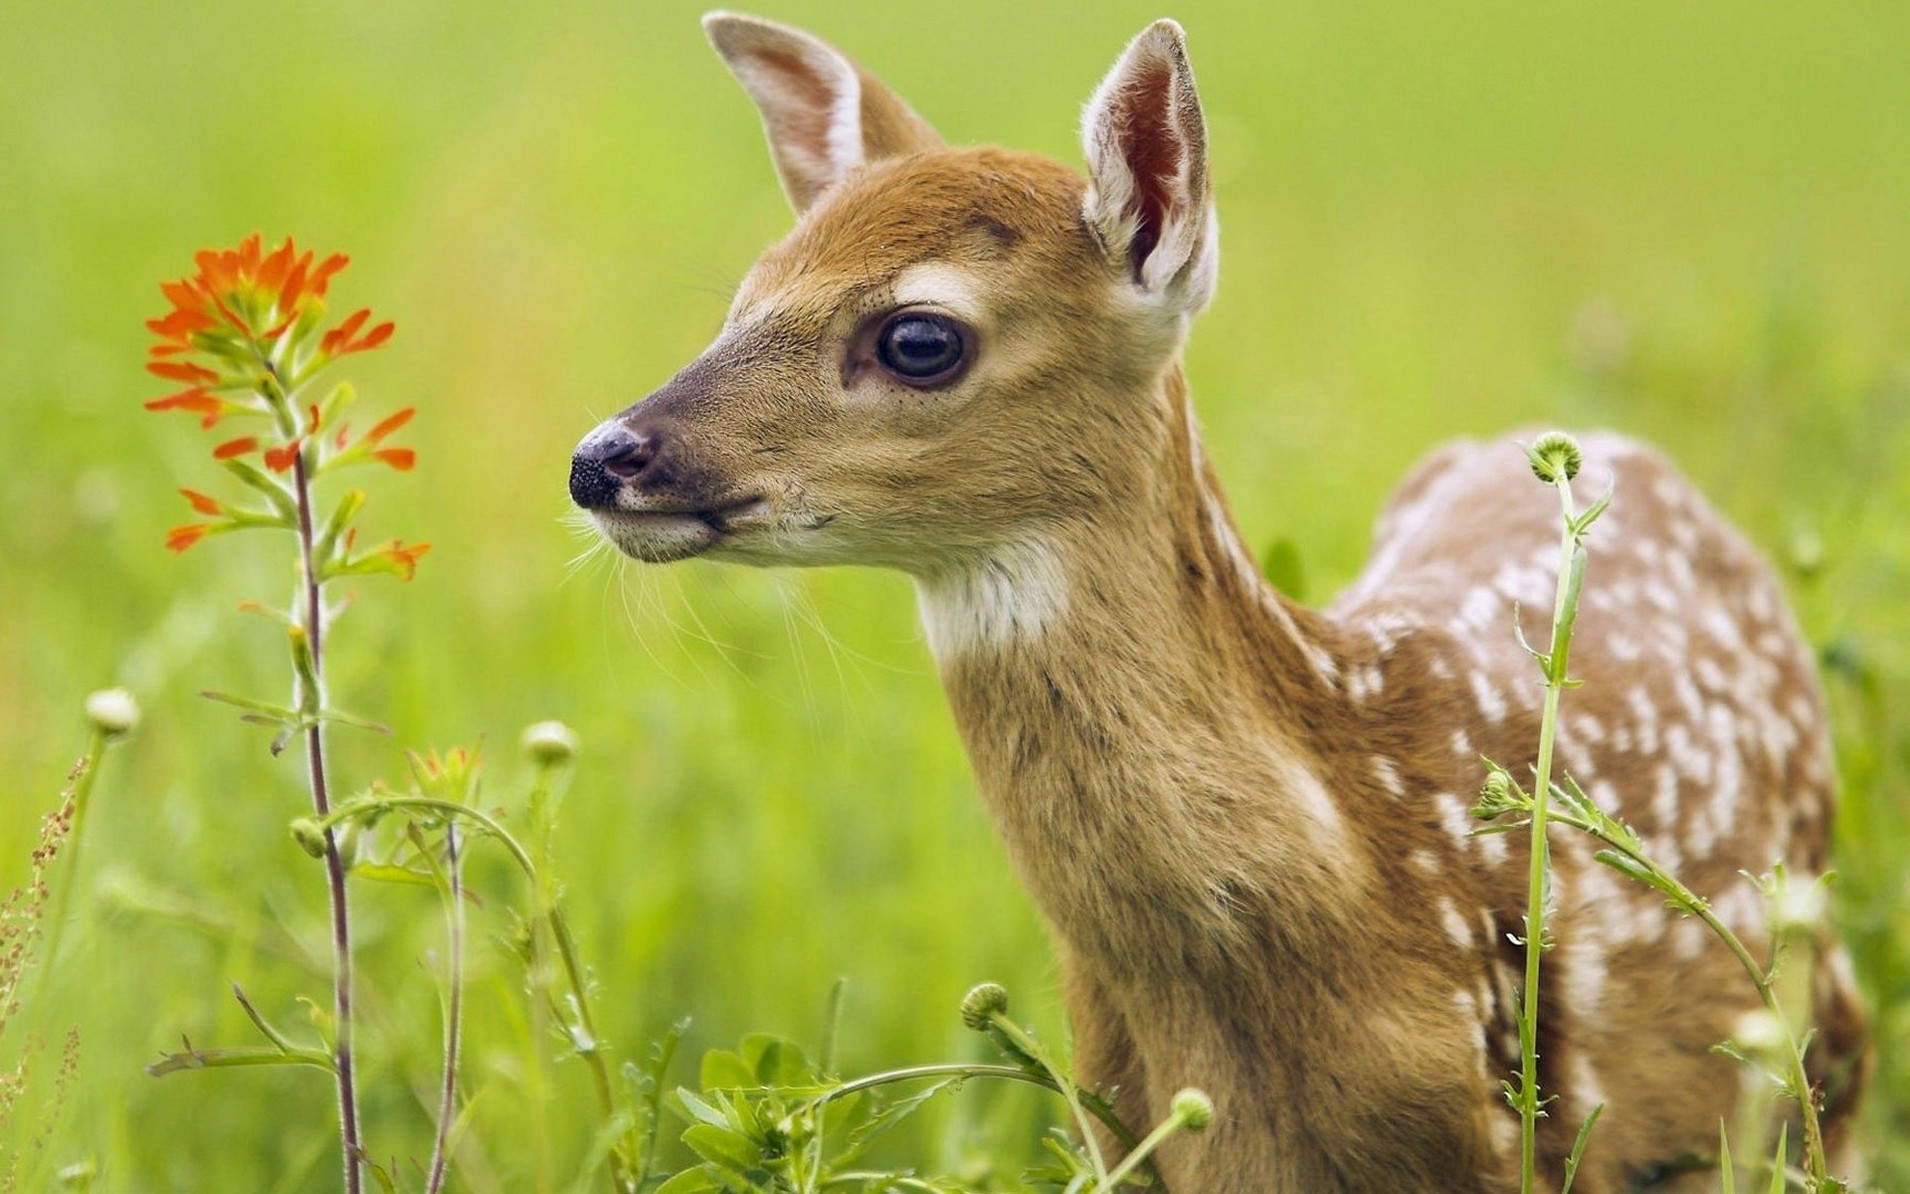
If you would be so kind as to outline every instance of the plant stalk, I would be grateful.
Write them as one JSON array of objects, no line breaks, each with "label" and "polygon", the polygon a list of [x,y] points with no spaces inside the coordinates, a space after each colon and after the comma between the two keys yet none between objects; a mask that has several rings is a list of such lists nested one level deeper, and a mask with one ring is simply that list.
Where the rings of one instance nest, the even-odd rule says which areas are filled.
[{"label": "plant stalk", "polygon": [[462,1024],[464,912],[457,824],[446,824],[447,942],[449,976],[445,1028],[443,1068],[436,1131],[426,1194],[437,1194],[443,1187],[448,1165],[448,1138],[456,1101],[456,1088]]},{"label": "plant stalk", "polygon": [[[331,825],[324,825],[324,853],[331,917],[334,975],[335,1054],[346,1194],[362,1194],[362,1150],[354,1064],[353,963],[345,866]],[[323,597],[314,546],[314,522],[306,450],[298,452],[293,465],[301,565],[302,601],[301,619],[309,645],[313,691],[300,693],[301,705],[312,715],[323,709]],[[331,813],[322,721],[314,719],[305,732],[308,775],[315,814],[322,820]]]},{"label": "plant stalk", "polygon": [[1561,533],[1560,564],[1546,668],[1546,686],[1531,817],[1527,913],[1525,923],[1525,972],[1520,1021],[1521,1069],[1521,1191],[1535,1191],[1537,1119],[1543,1113],[1539,1087],[1537,1040],[1541,961],[1545,946],[1544,923],[1549,857],[1547,828],[1552,765],[1560,699],[1566,683],[1570,636],[1567,606],[1572,597],[1570,578],[1578,543],[1573,524],[1574,512],[1569,483],[1562,475],[1553,482],[1559,493],[1566,525]]}]

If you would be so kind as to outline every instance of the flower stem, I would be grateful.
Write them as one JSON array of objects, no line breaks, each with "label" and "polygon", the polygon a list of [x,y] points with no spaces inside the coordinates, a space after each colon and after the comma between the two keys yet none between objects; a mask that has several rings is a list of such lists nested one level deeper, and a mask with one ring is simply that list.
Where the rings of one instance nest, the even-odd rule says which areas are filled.
[{"label": "flower stem", "polygon": [[426,1194],[437,1194],[443,1188],[448,1162],[448,1138],[456,1102],[456,1083],[460,1046],[462,1007],[464,911],[457,824],[450,822],[445,828],[446,878],[448,894],[447,914],[448,990],[445,1026],[444,1056],[437,1124]]},{"label": "flower stem", "polygon": [[1567,667],[1576,592],[1571,580],[1579,545],[1569,481],[1561,474],[1554,481],[1562,503],[1565,526],[1561,534],[1560,560],[1549,650],[1545,661],[1546,687],[1531,812],[1527,915],[1525,921],[1525,973],[1519,1028],[1521,1071],[1519,1109],[1521,1117],[1521,1191],[1536,1190],[1536,1148],[1537,1120],[1544,1112],[1539,1087],[1537,1040],[1541,961],[1545,946],[1544,916],[1549,886],[1548,798],[1560,701],[1567,679]]},{"label": "flower stem", "polygon": [[[353,962],[345,868],[333,829],[328,823],[323,830],[331,920],[334,969],[335,1056],[340,1113],[342,1160],[347,1194],[362,1194],[362,1155],[354,1062]],[[314,716],[323,706],[323,603],[320,578],[315,554],[311,489],[305,451],[298,452],[293,465],[301,565],[301,609],[299,617],[309,645],[312,681],[308,690],[299,694],[301,707]],[[323,820],[330,812],[322,720],[313,719],[306,731],[308,777],[315,813]]]},{"label": "flower stem", "polygon": [[[549,1001],[558,1008],[574,1052],[584,1061],[591,1074],[593,1086],[605,1124],[614,1123],[616,1112],[614,1087],[590,1005],[588,979],[562,907],[553,895],[548,906],[535,909],[534,916],[548,930],[570,992],[568,1016],[555,998]],[[334,826],[374,808],[381,810],[420,809],[467,820],[500,841],[532,888],[534,898],[538,888],[540,870],[527,850],[499,821],[481,811],[449,800],[426,796],[384,796],[365,801],[348,803],[332,813],[321,814],[320,823],[330,844]],[[615,1185],[621,1192],[637,1189],[629,1140],[623,1139],[612,1148],[610,1157]]]}]

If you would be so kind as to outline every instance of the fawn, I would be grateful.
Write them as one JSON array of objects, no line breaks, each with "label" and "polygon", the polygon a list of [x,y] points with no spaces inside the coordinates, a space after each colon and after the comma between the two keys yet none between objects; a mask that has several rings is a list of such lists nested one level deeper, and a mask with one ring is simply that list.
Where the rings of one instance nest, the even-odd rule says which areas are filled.
[{"label": "fawn", "polygon": [[[1450,445],[1415,470],[1384,511],[1365,574],[1323,614],[1294,605],[1264,581],[1236,530],[1200,441],[1178,357],[1191,320],[1214,292],[1218,254],[1201,110],[1179,26],[1159,21],[1130,44],[1085,110],[1086,180],[1050,159],[993,148],[949,148],[902,100],[822,40],[769,21],[718,13],[704,20],[711,41],[758,108],[797,226],[749,271],[713,345],[659,390],[588,434],[571,463],[570,494],[623,553],[653,563],[700,555],[760,565],[880,564],[913,576],[929,643],[988,809],[1060,943],[1083,1081],[1109,1088],[1131,1124],[1156,1122],[1177,1087],[1202,1086],[1219,1108],[1209,1132],[1169,1142],[1158,1166],[1176,1191],[1497,1191],[1517,1189],[1517,1120],[1498,1085],[1515,1068],[1526,850],[1521,839],[1471,836],[1468,811],[1487,756],[1521,770],[1535,755],[1540,677],[1511,633],[1512,602],[1549,609],[1559,523],[1511,443]],[[1587,474],[1614,477],[1618,501],[1600,527],[1561,748],[1565,766],[1754,943],[1768,941],[1757,894],[1738,875],[1784,861],[1801,883],[1825,868],[1832,774],[1813,663],[1767,567],[1660,456],[1614,435],[1585,440]],[[1575,1188],[1597,1194],[1661,1177],[1715,1149],[1744,1077],[1713,1050],[1755,998],[1724,948],[1561,834],[1540,1046],[1551,1109],[1539,1142],[1551,1183],[1585,1113],[1606,1106]],[[1815,962],[1813,1075],[1843,1084],[1827,1111],[1840,1138],[1859,1084],[1864,1030],[1842,950],[1828,942]]]}]

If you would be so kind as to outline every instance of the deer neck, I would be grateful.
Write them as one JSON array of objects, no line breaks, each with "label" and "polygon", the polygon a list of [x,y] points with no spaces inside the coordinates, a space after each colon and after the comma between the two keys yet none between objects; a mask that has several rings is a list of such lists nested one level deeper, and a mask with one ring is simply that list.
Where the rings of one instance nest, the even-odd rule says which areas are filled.
[{"label": "deer neck", "polygon": [[1316,734],[1333,723],[1336,665],[1325,623],[1266,586],[1240,540],[1201,448],[1177,366],[1161,379],[1170,416],[1164,447],[1132,499],[918,580],[924,622],[982,793],[1027,884],[1075,950],[1113,965],[1148,964],[1156,955],[1224,961],[1238,950],[1306,949],[1306,937],[1344,933],[1370,869],[1323,774]]}]

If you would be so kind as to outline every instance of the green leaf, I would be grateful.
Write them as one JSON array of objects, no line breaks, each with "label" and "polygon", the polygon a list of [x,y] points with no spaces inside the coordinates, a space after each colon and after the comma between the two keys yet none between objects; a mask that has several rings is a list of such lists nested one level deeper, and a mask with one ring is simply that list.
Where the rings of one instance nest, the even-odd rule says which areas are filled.
[{"label": "green leaf", "polygon": [[737,1053],[729,1050],[713,1049],[706,1052],[702,1060],[699,1073],[699,1084],[704,1091],[753,1088],[759,1085],[753,1068]]},{"label": "green leaf", "polygon": [[687,1118],[727,1130],[730,1126],[729,1117],[686,1088],[679,1086],[675,1092],[677,1108]]},{"label": "green leaf", "polygon": [[1784,1194],[1786,1186],[1786,1174],[1788,1135],[1788,1122],[1780,1124],[1780,1133],[1774,1156],[1769,1194]]},{"label": "green leaf", "polygon": [[1735,1194],[1735,1168],[1724,1120],[1721,1118],[1719,1122],[1720,1154],[1720,1182],[1721,1194]]},{"label": "green leaf", "polygon": [[682,1171],[670,1178],[655,1190],[652,1194],[718,1194],[725,1188],[720,1182],[713,1178],[702,1168],[698,1168]]},{"label": "green leaf", "polygon": [[1572,1148],[1565,1162],[1560,1194],[1570,1194],[1573,1182],[1591,1133],[1604,1108],[1604,1103],[1596,1104],[1580,1126]]},{"label": "green leaf", "polygon": [[681,1137],[684,1143],[705,1160],[741,1175],[759,1167],[763,1159],[762,1150],[756,1143],[739,1132],[705,1123],[699,1123],[687,1128]]},{"label": "green leaf", "polygon": [[850,1133],[848,1140],[852,1152],[858,1154],[871,1142],[932,1099],[958,1085],[957,1079],[949,1079],[935,1083],[912,1095],[877,1108],[866,1122]]},{"label": "green leaf", "polygon": [[332,722],[389,736],[392,732],[389,727],[361,716],[334,709],[330,709],[319,712],[318,720]]},{"label": "green leaf", "polygon": [[266,717],[274,724],[298,723],[301,718],[297,710],[263,701],[218,691],[206,690],[200,693],[201,697],[236,707]]},{"label": "green leaf", "polygon": [[805,1054],[799,1046],[785,1039],[765,1034],[754,1034],[744,1040],[742,1047],[743,1058],[753,1071],[758,1084],[769,1087],[807,1085],[815,1081],[816,1075]]},{"label": "green leaf", "polygon": [[371,881],[410,886],[418,886],[435,889],[438,885],[432,876],[406,867],[387,863],[367,862],[353,863],[348,872],[349,876]]},{"label": "green leaf", "polygon": [[275,1046],[236,1046],[204,1049],[191,1048],[162,1056],[160,1060],[146,1066],[146,1073],[156,1077],[179,1071],[218,1068],[272,1066],[309,1066],[333,1071],[334,1064],[330,1054],[316,1050],[300,1049],[288,1052]]}]

